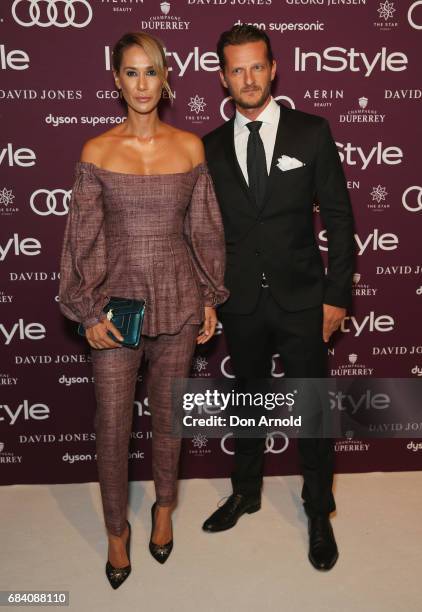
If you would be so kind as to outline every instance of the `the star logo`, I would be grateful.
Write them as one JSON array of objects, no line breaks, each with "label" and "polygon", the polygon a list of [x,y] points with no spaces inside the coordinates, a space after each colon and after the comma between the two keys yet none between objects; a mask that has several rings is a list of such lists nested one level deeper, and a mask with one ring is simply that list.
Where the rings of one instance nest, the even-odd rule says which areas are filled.
[{"label": "the star logo", "polygon": [[199,373],[206,369],[208,362],[204,357],[199,356],[195,358],[193,369]]},{"label": "the star logo", "polygon": [[208,443],[208,439],[203,434],[199,433],[193,436],[192,440],[193,446],[199,449],[200,449],[204,448],[207,444]]},{"label": "the star logo", "polygon": [[391,18],[393,18],[394,12],[397,10],[394,8],[394,4],[395,3],[386,1],[380,3],[380,7],[378,11],[380,18],[382,18],[386,21]]},{"label": "the star logo", "polygon": [[0,192],[0,204],[4,204],[2,205],[7,206],[13,203],[13,200],[15,196],[13,195],[12,190],[9,190],[5,188],[3,188]]},{"label": "the star logo", "polygon": [[197,93],[195,96],[190,98],[190,102],[188,103],[189,109],[190,107],[191,112],[195,112],[198,116],[199,113],[204,111],[206,104],[203,97],[200,97]]},{"label": "the star logo", "polygon": [[380,201],[385,201],[388,194],[385,187],[378,185],[377,187],[373,187],[373,189],[371,193],[372,200],[377,202],[378,203],[382,202]]}]

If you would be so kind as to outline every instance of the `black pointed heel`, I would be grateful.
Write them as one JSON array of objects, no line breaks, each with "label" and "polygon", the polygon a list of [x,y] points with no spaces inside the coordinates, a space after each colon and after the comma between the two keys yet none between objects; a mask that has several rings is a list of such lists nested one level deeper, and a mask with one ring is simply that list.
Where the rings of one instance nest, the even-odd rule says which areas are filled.
[{"label": "black pointed heel", "polygon": [[129,532],[126,544],[126,551],[129,561],[129,565],[122,567],[114,567],[108,559],[105,567],[106,575],[113,589],[116,589],[124,582],[131,572],[130,554],[130,550],[131,528],[129,521],[127,521]]},{"label": "black pointed heel", "polygon": [[155,509],[157,504],[155,501],[151,508],[151,513],[152,523],[150,540],[149,545],[149,549],[151,554],[159,563],[163,564],[168,558],[173,548],[173,537],[170,541],[163,545],[159,545],[152,542],[152,537],[155,525]]}]

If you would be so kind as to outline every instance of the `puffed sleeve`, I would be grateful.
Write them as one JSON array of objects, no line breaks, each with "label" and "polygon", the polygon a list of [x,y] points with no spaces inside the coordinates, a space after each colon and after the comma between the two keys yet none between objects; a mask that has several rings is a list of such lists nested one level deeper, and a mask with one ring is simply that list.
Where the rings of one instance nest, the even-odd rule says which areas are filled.
[{"label": "puffed sleeve", "polygon": [[217,306],[228,300],[229,292],[224,285],[225,259],[225,243],[223,225],[220,211],[211,177],[205,161],[198,166],[199,170],[196,182],[194,186],[190,203],[186,214],[184,230],[201,288],[205,306]]},{"label": "puffed sleeve", "polygon": [[95,174],[92,166],[86,162],[78,162],[76,166],[68,217],[64,235],[61,257],[60,269],[59,302],[61,312],[69,319],[83,323],[86,328],[94,325],[104,318],[103,308],[109,299],[102,289],[107,272],[106,265],[106,245],[105,241],[102,190],[101,184]]}]

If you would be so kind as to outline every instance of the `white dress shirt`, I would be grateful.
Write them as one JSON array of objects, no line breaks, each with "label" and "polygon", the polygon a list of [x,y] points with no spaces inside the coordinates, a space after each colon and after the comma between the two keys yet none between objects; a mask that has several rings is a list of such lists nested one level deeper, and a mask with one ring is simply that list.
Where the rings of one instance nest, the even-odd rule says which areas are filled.
[{"label": "white dress shirt", "polygon": [[[270,171],[280,114],[280,107],[272,96],[269,103],[255,120],[263,122],[260,128],[259,133],[263,142],[266,158],[268,175]],[[247,167],[247,144],[250,131],[245,125],[251,121],[237,109],[234,122],[234,139],[236,156],[246,181],[249,185]]]}]

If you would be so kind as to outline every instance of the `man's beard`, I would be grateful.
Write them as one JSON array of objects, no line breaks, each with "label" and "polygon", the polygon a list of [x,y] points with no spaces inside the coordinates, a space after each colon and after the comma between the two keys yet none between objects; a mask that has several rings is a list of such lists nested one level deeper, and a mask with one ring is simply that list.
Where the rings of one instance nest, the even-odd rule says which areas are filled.
[{"label": "man's beard", "polygon": [[239,108],[248,109],[258,108],[263,105],[268,98],[270,94],[271,84],[271,80],[269,82],[262,92],[262,94],[256,102],[247,102],[240,97],[236,97],[232,95],[234,94],[229,90],[233,100]]}]

